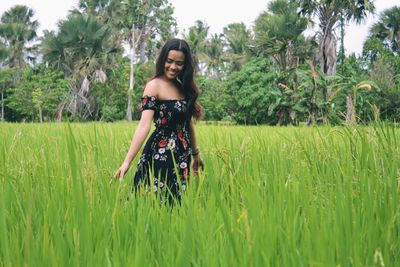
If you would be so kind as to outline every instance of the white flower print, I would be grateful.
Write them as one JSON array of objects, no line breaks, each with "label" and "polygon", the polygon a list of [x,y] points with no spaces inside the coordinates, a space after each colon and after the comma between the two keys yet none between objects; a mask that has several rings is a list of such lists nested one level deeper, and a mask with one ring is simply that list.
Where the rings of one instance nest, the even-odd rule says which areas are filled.
[{"label": "white flower print", "polygon": [[[135,175],[135,184],[139,185],[142,183],[146,184],[146,192],[150,193],[163,194],[170,190],[180,201],[180,197],[187,188],[186,180],[188,179],[189,174],[191,151],[190,141],[188,129],[189,122],[186,118],[187,108],[188,102],[183,100],[158,101],[157,97],[150,97],[142,102],[146,105],[143,109],[152,108],[155,112],[153,119],[156,128],[155,133],[147,142],[143,150],[142,156],[139,160],[139,166]],[[172,176],[173,180],[167,183],[162,179],[155,177],[158,175],[165,175],[169,178]],[[167,169],[173,162],[177,163],[177,168]],[[154,170],[152,170],[153,166],[161,172],[153,174]],[[160,201],[168,202],[168,198],[160,198]],[[180,182],[178,186],[177,182],[178,178]],[[154,175],[151,179],[149,175]]]},{"label": "white flower print", "polygon": [[144,152],[140,157],[138,161],[138,165],[139,164],[145,161],[146,154]]},{"label": "white flower print", "polygon": [[182,106],[180,101],[177,101],[175,104],[174,108],[178,110],[179,111],[183,110],[182,109],[181,106]]},{"label": "white flower print", "polygon": [[175,147],[175,140],[174,139],[170,139],[168,143],[168,146],[172,151]]},{"label": "white flower print", "polygon": [[185,169],[187,167],[187,163],[185,162],[181,162],[180,164],[180,168],[183,169]]}]

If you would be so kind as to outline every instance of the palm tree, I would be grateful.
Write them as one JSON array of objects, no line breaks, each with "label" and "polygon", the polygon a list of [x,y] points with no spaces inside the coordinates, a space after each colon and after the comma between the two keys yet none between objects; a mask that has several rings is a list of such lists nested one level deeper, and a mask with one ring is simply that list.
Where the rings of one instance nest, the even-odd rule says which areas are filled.
[{"label": "palm tree", "polygon": [[56,67],[64,71],[65,75],[70,78],[70,98],[61,103],[58,112],[58,119],[61,119],[63,109],[67,105],[73,116],[78,115],[84,119],[91,115],[91,110],[87,95],[89,91],[91,82],[98,81],[105,82],[107,78],[104,70],[110,69],[114,66],[115,58],[120,54],[121,50],[119,43],[114,42],[114,37],[110,27],[98,19],[92,16],[81,14],[72,14],[67,19],[59,23],[59,31],[56,35],[54,32],[46,32],[42,44],[43,60]]},{"label": "palm tree", "polygon": [[[99,20],[106,24],[107,24],[111,27],[113,31],[117,32],[121,32],[121,26],[122,2],[117,0],[79,0],[77,8],[71,11],[71,14],[86,14],[95,17]],[[117,39],[114,41],[122,42],[122,40]],[[119,37],[116,34],[115,37]]]},{"label": "palm tree", "polygon": [[300,55],[295,53],[300,52],[295,49],[300,45],[304,47],[304,43],[308,40],[302,35],[307,26],[308,22],[307,18],[300,18],[297,14],[297,5],[287,0],[276,0],[268,4],[268,11],[262,13],[255,21],[255,45],[261,56],[267,57],[272,56],[274,60],[282,71],[294,66],[298,63]]},{"label": "palm tree", "polygon": [[208,40],[205,51],[205,60],[207,64],[207,72],[208,76],[221,77],[223,66],[223,65],[224,45],[225,45],[222,34],[215,34],[213,35],[212,35],[210,40]]},{"label": "palm tree", "polygon": [[39,25],[36,20],[32,21],[34,15],[34,11],[26,6],[22,5],[17,5],[2,14],[0,28],[0,41],[8,48],[8,59],[6,63],[10,67],[24,67],[26,64],[24,57],[29,56],[29,52],[32,52],[32,48],[27,45],[36,38],[36,31]]},{"label": "palm tree", "polygon": [[184,37],[188,43],[191,49],[194,64],[197,71],[201,70],[200,64],[200,60],[205,58],[205,52],[207,44],[207,38],[209,30],[209,26],[204,22],[199,20],[196,20],[194,26],[189,27],[188,32],[187,34],[184,34]]},{"label": "palm tree", "polygon": [[223,33],[225,38],[228,46],[226,58],[230,65],[231,71],[239,71],[242,65],[247,61],[248,55],[248,47],[250,40],[250,32],[246,28],[245,23],[232,23],[223,28]]},{"label": "palm tree", "polygon": [[336,38],[334,31],[342,17],[345,22],[355,21],[357,23],[361,23],[366,16],[368,12],[374,12],[375,8],[373,0],[365,0],[361,1],[357,0],[291,0],[292,2],[300,5],[300,13],[309,16],[316,16],[319,20],[319,25],[321,34],[319,42],[319,47],[318,60],[324,73],[331,75],[335,74],[336,70],[336,60],[337,47]]},{"label": "palm tree", "polygon": [[78,5],[78,9],[73,11],[74,12],[79,12],[80,14],[80,11],[89,15],[95,16],[99,19],[105,21],[103,22],[108,22],[111,20],[116,19],[115,14],[120,6],[120,4],[119,6],[120,1],[110,0],[79,0]]},{"label": "palm tree", "polygon": [[400,54],[400,7],[394,5],[394,7],[384,10],[380,15],[378,22],[374,23],[370,29],[370,37],[379,39],[384,45],[392,50],[396,54]]}]

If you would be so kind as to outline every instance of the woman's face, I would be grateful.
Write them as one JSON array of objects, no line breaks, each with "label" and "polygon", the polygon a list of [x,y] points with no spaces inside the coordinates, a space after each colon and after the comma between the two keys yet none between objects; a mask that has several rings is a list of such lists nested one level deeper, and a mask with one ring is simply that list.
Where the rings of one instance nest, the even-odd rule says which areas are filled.
[{"label": "woman's face", "polygon": [[164,69],[164,74],[169,80],[175,79],[182,70],[184,67],[185,56],[183,52],[175,50],[170,50],[168,53],[167,60],[166,58]]}]

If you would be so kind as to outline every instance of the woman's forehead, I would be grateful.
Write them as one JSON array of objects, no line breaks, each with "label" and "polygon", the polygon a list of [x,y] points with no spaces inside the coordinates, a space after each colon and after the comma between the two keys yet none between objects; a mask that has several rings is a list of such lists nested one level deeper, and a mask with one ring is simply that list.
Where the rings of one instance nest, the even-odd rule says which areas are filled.
[{"label": "woman's forehead", "polygon": [[178,61],[184,61],[185,59],[185,55],[182,51],[174,50],[170,50],[168,53],[168,58]]}]

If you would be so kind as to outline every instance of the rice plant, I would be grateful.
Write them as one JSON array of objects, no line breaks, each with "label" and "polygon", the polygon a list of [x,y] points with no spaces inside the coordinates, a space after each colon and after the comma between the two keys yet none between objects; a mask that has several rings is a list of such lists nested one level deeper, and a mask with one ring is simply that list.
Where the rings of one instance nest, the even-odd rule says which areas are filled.
[{"label": "rice plant", "polygon": [[179,206],[160,205],[155,194],[133,195],[131,189],[136,159],[122,184],[118,182],[109,186],[109,180],[125,156],[136,125],[127,123],[105,124],[96,123],[78,124],[12,124],[2,123],[0,129],[0,266],[398,266],[400,262],[400,130],[386,124],[363,127],[280,128],[263,126],[197,125],[197,133],[206,168],[199,178],[192,178]]}]

